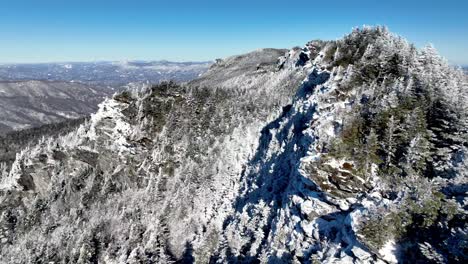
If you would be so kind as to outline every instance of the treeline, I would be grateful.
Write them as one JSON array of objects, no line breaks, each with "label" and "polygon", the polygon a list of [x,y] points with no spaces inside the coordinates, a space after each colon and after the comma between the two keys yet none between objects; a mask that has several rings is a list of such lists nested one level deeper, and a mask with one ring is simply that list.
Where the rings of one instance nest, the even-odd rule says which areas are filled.
[{"label": "treeline", "polygon": [[27,129],[18,131],[10,132],[4,135],[0,135],[0,163],[5,163],[9,165],[15,160],[16,154],[27,146],[34,144],[44,137],[46,138],[53,137],[67,133],[73,130],[90,118],[87,116],[82,118],[67,120],[62,122],[43,125],[43,126]]}]

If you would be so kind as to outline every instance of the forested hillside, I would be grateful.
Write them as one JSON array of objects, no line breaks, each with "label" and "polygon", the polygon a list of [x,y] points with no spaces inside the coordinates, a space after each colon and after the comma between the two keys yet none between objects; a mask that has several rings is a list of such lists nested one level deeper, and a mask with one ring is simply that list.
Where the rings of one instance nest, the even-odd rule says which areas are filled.
[{"label": "forested hillside", "polygon": [[357,29],[337,41],[314,40],[302,47],[289,50],[264,49],[218,61],[201,77],[186,84],[167,83],[123,92],[104,102],[88,121],[64,135],[47,137],[19,152],[11,166],[5,166],[0,179],[0,254],[4,263],[325,263],[465,263],[467,259],[466,193],[467,182],[468,89],[464,73],[452,67],[430,46],[419,50],[402,38],[381,27]]}]

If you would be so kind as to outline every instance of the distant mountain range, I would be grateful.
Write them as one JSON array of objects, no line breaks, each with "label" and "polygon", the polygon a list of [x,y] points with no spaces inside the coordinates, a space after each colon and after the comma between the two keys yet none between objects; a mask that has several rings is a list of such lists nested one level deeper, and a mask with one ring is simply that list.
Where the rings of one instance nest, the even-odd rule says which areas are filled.
[{"label": "distant mountain range", "polygon": [[19,130],[57,122],[67,119],[73,119],[88,115],[97,110],[97,106],[104,98],[113,94],[115,90],[106,86],[96,86],[78,83],[53,81],[34,81],[0,81],[0,134],[15,130]]},{"label": "distant mountain range", "polygon": [[121,62],[83,62],[61,63],[21,64],[10,64],[0,65],[0,81],[44,80],[51,81],[79,82],[96,85],[120,86],[125,85],[131,82],[141,82],[158,83],[165,80],[173,80],[179,82],[185,82],[193,79],[197,77],[208,69],[212,62],[180,62],[158,61],[125,61]]}]

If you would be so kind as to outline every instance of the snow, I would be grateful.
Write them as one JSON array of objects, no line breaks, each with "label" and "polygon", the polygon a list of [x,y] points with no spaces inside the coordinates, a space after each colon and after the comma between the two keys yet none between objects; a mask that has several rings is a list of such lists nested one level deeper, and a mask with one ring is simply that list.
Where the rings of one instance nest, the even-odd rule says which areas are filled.
[{"label": "snow", "polygon": [[18,186],[17,182],[21,175],[21,163],[22,157],[25,153],[23,152],[18,154],[17,153],[15,161],[12,166],[12,167],[9,172],[8,175],[2,175],[1,181],[0,184],[0,190],[11,190],[18,187]]},{"label": "snow", "polygon": [[384,245],[379,251],[379,253],[384,260],[390,263],[398,263],[398,260],[396,254],[397,249],[396,247],[396,243],[392,240],[388,240]]},{"label": "snow", "polygon": [[352,252],[358,259],[363,260],[367,260],[373,256],[368,252],[359,247],[355,246],[354,245],[351,249]]},{"label": "snow", "polygon": [[[121,156],[126,152],[131,151],[130,146],[127,139],[132,133],[132,128],[130,124],[123,119],[125,119],[121,111],[125,106],[124,104],[112,99],[106,99],[103,103],[99,105],[99,111],[91,117],[91,123],[89,131],[87,134],[90,140],[96,140],[98,137],[98,133],[103,133],[109,137],[113,139],[113,143],[109,148],[117,151]],[[105,120],[111,120],[114,124],[110,131],[106,128],[104,128],[108,130],[103,130],[99,128],[99,124]]]},{"label": "snow", "polygon": [[[345,175],[353,170],[342,167],[345,162],[356,165],[345,158],[341,159],[334,158],[326,152],[327,144],[336,137],[351,105],[347,100],[335,103],[331,93],[346,77],[349,72],[341,68],[332,70],[339,73],[335,78],[321,67],[322,55],[315,59],[316,66],[296,67],[294,60],[301,50],[293,50],[280,60],[286,63],[283,70],[247,70],[243,66],[258,65],[256,59],[241,57],[230,58],[214,66],[197,84],[206,84],[230,95],[209,102],[220,108],[206,114],[214,119],[203,125],[191,116],[191,106],[198,103],[192,93],[198,91],[190,86],[191,91],[170,98],[184,103],[167,106],[173,107],[161,130],[154,131],[146,128],[156,125],[152,115],[143,115],[143,98],[147,93],[134,92],[139,122],[129,122],[123,112],[128,105],[112,99],[104,101],[89,122],[77,130],[59,139],[59,145],[69,154],[79,150],[87,150],[99,157],[101,174],[95,174],[96,167],[90,166],[91,172],[81,175],[88,166],[72,157],[61,166],[49,161],[47,165],[61,170],[53,186],[75,207],[70,215],[75,213],[83,197],[80,191],[73,192],[69,182],[85,180],[84,194],[94,187],[99,187],[99,193],[111,198],[96,201],[85,213],[90,217],[89,226],[99,227],[101,223],[113,231],[112,243],[122,245],[122,251],[116,257],[104,256],[104,260],[110,262],[127,262],[138,259],[140,250],[152,249],[156,243],[161,245],[161,252],[170,247],[172,255],[179,257],[186,251],[186,244],[192,246],[196,262],[207,263],[214,252],[219,253],[221,263],[226,261],[226,255],[230,253],[234,258],[240,254],[269,261],[269,257],[292,254],[294,258],[304,257],[313,252],[321,263],[370,263],[374,254],[389,262],[396,263],[398,245],[391,239],[377,253],[366,247],[365,237],[359,234],[359,229],[369,217],[394,205],[382,196],[378,179],[371,178],[372,191],[360,190],[343,193],[328,180],[329,174],[317,164],[329,166],[344,174],[335,176],[344,184],[364,184],[367,178],[354,175],[358,182],[352,182]],[[25,157],[17,157],[18,163],[13,165],[8,181],[2,182],[2,186],[13,186],[20,175],[20,164],[33,165],[39,149],[49,152],[54,151],[48,146],[31,150]],[[108,182],[124,185],[121,192],[105,193]],[[148,137],[148,145],[138,145],[137,140],[143,136]],[[67,203],[50,203],[59,212]],[[154,102],[164,104],[166,98],[154,93],[150,95],[162,100]],[[247,113],[241,106],[254,106],[254,113]],[[67,235],[77,233],[74,225],[70,225]],[[226,129],[227,132],[211,133],[210,129]],[[86,237],[75,238],[70,235],[70,240],[86,241]],[[30,167],[38,173],[46,171],[38,167]],[[221,116],[223,111],[230,116],[217,119],[213,117]],[[304,79],[298,86],[291,79]],[[334,189],[324,191],[320,183]],[[90,232],[85,222],[80,229]],[[185,130],[171,129],[170,124]],[[134,67],[130,62],[122,67]],[[211,93],[202,100],[211,99]],[[203,105],[202,112],[209,108]],[[204,126],[198,132],[197,126]],[[59,239],[58,233],[52,234]]]}]

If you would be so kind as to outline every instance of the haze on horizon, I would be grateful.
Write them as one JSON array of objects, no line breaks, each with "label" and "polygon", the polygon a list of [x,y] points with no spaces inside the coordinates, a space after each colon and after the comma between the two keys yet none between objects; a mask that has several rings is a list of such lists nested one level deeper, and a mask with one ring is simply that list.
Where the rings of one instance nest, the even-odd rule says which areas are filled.
[{"label": "haze on horizon", "polygon": [[26,63],[49,62],[142,60],[195,61],[208,61],[267,47],[286,48],[303,45],[311,39],[336,39],[350,32],[353,27],[365,25],[385,25],[393,32],[407,38],[419,47],[431,43],[453,64],[468,64],[468,17],[466,13],[468,2],[453,0],[427,2],[422,0],[385,2],[368,0],[360,1],[336,1],[332,4],[305,2],[301,4],[287,4],[283,1],[239,1],[228,3],[217,1],[138,1],[97,1],[85,0],[76,2],[53,0],[38,1],[28,0],[19,0],[0,6],[0,33],[2,37],[0,44],[0,63]]}]

